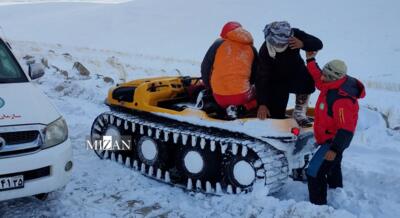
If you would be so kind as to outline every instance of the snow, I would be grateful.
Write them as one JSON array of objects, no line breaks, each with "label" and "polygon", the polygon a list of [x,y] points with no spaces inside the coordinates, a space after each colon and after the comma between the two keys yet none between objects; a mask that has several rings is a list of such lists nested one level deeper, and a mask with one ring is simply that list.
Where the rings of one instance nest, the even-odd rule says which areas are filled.
[{"label": "snow", "polygon": [[[400,3],[395,0],[380,1],[340,0],[330,2],[313,0],[295,4],[288,0],[243,2],[238,0],[213,0],[193,1],[171,0],[138,0],[115,4],[61,3],[49,3],[8,5],[0,7],[0,24],[22,63],[25,55],[29,54],[39,60],[44,57],[50,65],[44,77],[35,82],[49,97],[67,121],[74,150],[74,171],[72,180],[64,190],[53,193],[48,201],[40,202],[32,198],[26,198],[0,202],[0,216],[9,217],[123,217],[161,216],[166,217],[349,217],[397,217],[400,213],[400,157],[400,116],[400,77],[397,71],[399,67],[400,43],[397,39],[400,30],[395,28],[399,19],[398,10]],[[86,150],[85,141],[89,134],[91,125],[96,116],[107,109],[103,104],[108,88],[118,82],[145,77],[187,75],[199,76],[200,63],[207,49],[217,36],[223,24],[229,20],[239,20],[253,35],[257,49],[263,41],[262,30],[265,24],[274,20],[287,20],[293,25],[320,37],[324,43],[324,49],[316,56],[321,65],[334,58],[341,58],[348,64],[350,74],[360,79],[366,85],[367,97],[362,100],[357,130],[351,145],[345,152],[343,162],[344,189],[328,190],[328,206],[316,206],[309,203],[306,183],[289,181],[280,192],[272,196],[266,196],[256,188],[254,192],[246,195],[218,197],[192,193],[151,180],[115,162],[100,160],[92,151]],[[88,76],[81,76],[73,66],[78,60],[92,73]],[[318,93],[311,96],[314,104]],[[107,82],[110,77],[115,83]],[[12,1],[0,1],[7,4]]]},{"label": "snow", "polygon": [[298,126],[293,119],[271,120],[262,121],[257,119],[244,119],[228,121],[212,120],[205,118],[200,117],[196,112],[192,115],[188,111],[189,115],[183,118],[181,116],[168,114],[164,113],[157,113],[157,115],[173,119],[195,124],[200,126],[211,127],[219,128],[228,130],[234,132],[242,132],[246,134],[260,139],[265,141],[265,137],[293,137],[295,136],[289,132],[292,127],[298,127]]}]

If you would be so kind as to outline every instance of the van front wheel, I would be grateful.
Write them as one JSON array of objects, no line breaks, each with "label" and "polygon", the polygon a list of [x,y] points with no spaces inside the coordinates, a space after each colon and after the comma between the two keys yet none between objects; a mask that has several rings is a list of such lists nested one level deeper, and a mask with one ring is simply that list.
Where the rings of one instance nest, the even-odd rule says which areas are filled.
[{"label": "van front wheel", "polygon": [[49,194],[50,193],[43,193],[35,195],[34,196],[34,197],[41,201],[44,201],[48,198]]}]

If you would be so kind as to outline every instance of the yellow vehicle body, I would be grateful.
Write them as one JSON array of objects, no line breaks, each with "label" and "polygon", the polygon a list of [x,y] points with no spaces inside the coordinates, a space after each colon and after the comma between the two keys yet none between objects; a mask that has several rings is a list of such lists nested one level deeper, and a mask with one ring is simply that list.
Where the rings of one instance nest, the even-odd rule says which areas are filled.
[{"label": "yellow vehicle body", "polygon": [[[181,115],[185,116],[190,115],[212,121],[221,121],[221,119],[216,119],[207,115],[207,113],[199,109],[186,107],[184,110],[175,110],[160,106],[161,103],[174,100],[178,102],[180,98],[184,101],[188,86],[196,84],[199,80],[199,78],[182,77],[157,77],[153,78],[139,79],[117,85],[109,90],[106,102],[109,106],[121,107],[122,108],[154,113],[164,113],[172,115]],[[115,98],[113,94],[116,90],[123,88],[134,88],[134,92],[132,94],[132,101],[126,101]],[[306,115],[314,117],[314,109],[310,107]],[[289,109],[286,113],[290,116],[292,113],[293,109]],[[244,118],[240,120],[246,120],[250,118]]]},{"label": "yellow vehicle body", "polygon": [[[176,100],[174,101],[184,100],[186,96],[188,86],[192,85],[199,81],[199,78],[179,77],[156,77],[158,78],[143,79],[135,80],[117,85],[109,90],[106,102],[109,106],[114,106],[140,111],[155,113],[165,113],[173,115],[193,115],[204,119],[215,120],[210,117],[202,110],[191,108],[186,108],[183,110],[179,111],[159,106],[161,102]],[[134,88],[133,99],[131,102],[117,99],[112,94],[118,89],[124,88],[125,87],[130,87]]]}]

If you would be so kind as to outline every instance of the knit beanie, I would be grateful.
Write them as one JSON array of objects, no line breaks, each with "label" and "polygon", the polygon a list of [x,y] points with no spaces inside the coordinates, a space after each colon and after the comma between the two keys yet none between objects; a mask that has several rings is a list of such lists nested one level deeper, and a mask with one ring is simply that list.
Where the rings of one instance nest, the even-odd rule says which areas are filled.
[{"label": "knit beanie", "polygon": [[278,48],[282,48],[288,45],[289,38],[293,35],[293,33],[290,24],[286,21],[277,21],[266,25],[264,32],[266,42],[267,42],[271,45]]},{"label": "knit beanie", "polygon": [[345,63],[343,61],[339,60],[333,60],[325,64],[325,65],[322,70],[322,73],[328,81],[334,81],[343,78],[347,73],[347,67]]}]

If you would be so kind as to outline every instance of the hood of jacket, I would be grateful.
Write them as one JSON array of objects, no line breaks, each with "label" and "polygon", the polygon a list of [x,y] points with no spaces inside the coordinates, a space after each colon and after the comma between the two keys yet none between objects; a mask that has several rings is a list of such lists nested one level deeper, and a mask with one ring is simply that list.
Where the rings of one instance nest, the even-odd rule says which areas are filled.
[{"label": "hood of jacket", "polygon": [[339,94],[345,96],[349,96],[355,99],[357,99],[364,98],[366,94],[364,85],[358,80],[350,76],[347,76],[345,82],[340,86],[339,90]]},{"label": "hood of jacket", "polygon": [[251,34],[246,30],[243,28],[240,27],[235,29],[234,30],[227,33],[226,38],[223,39],[229,40],[243,44],[250,45],[254,44],[253,43],[253,38]]}]

